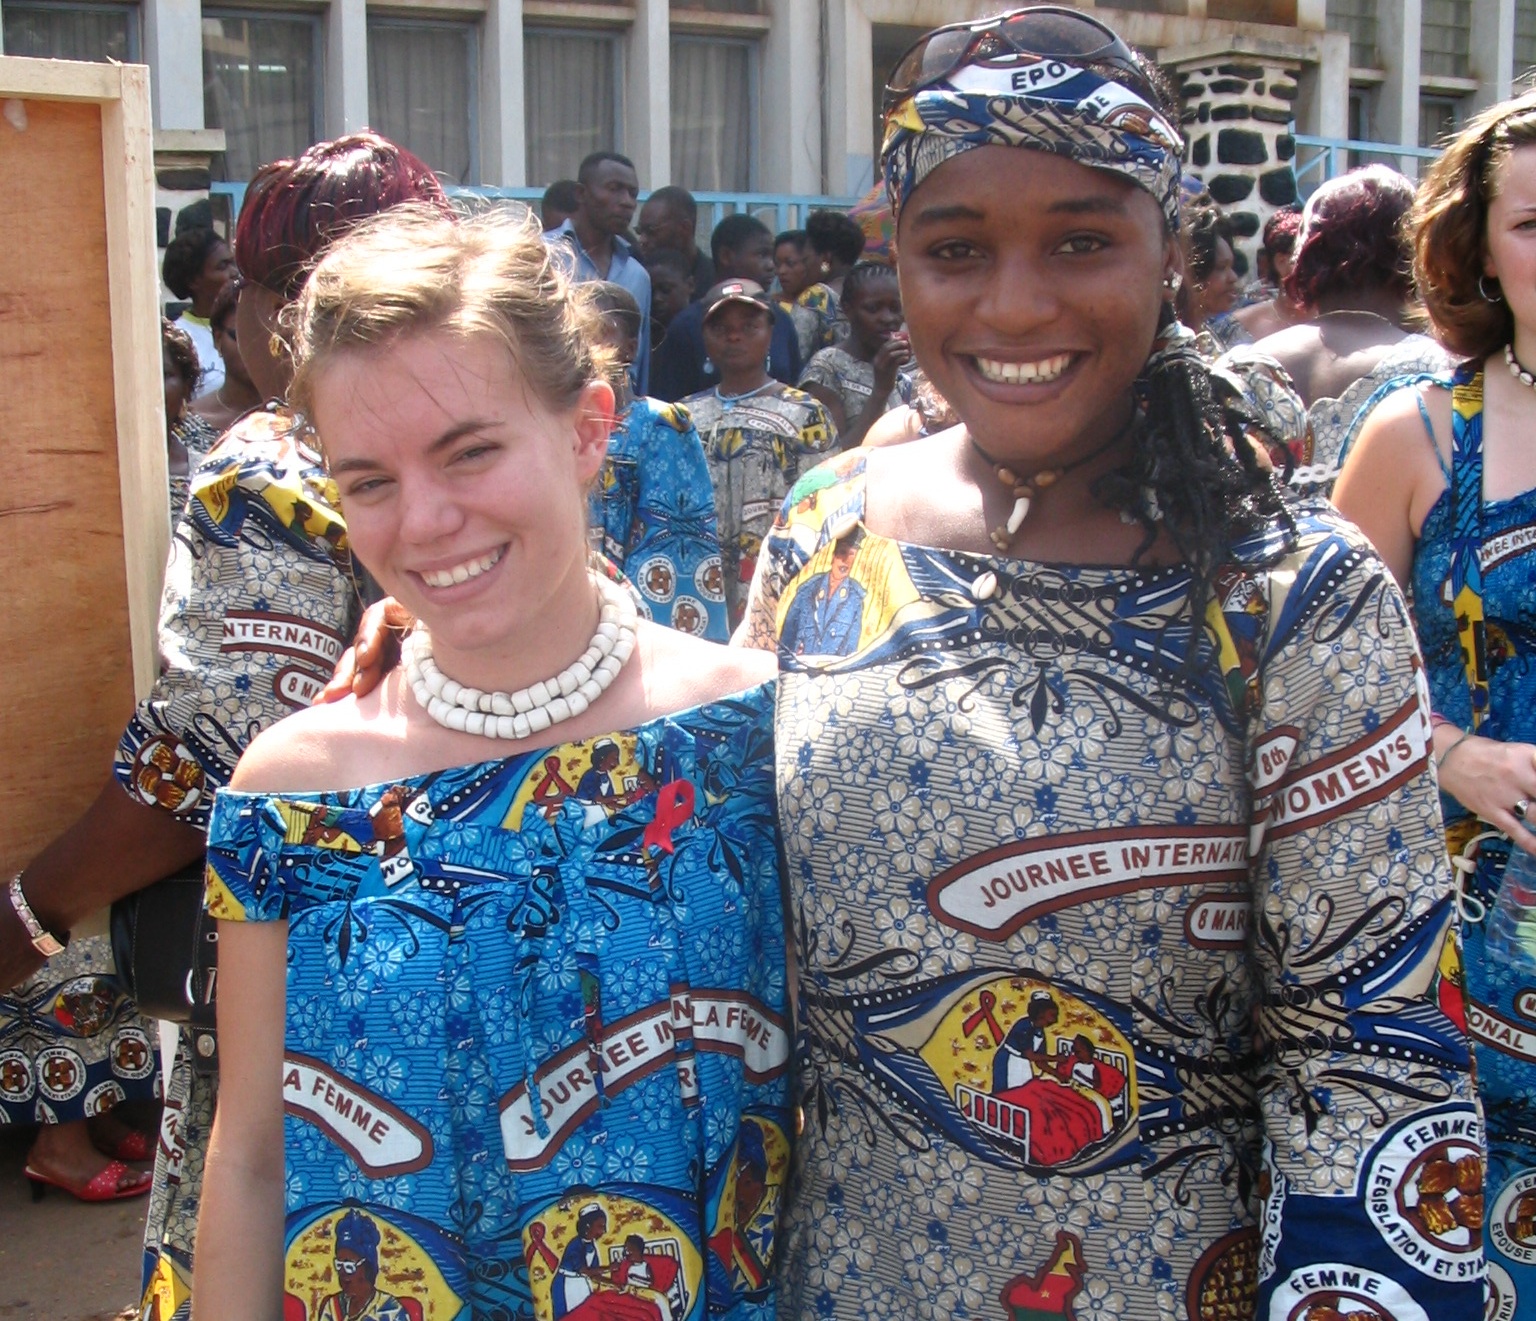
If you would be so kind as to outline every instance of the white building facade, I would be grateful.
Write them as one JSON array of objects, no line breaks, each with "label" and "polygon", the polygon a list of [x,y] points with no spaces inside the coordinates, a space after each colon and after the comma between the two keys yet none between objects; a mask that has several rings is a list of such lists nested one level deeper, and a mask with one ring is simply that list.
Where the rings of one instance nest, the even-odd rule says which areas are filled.
[{"label": "white building facade", "polygon": [[[214,180],[244,181],[263,161],[296,153],[310,142],[369,124],[414,149],[451,182],[536,187],[573,174],[582,155],[597,149],[619,150],[636,161],[643,189],[674,182],[701,191],[857,196],[871,182],[879,89],[886,71],[909,42],[930,26],[996,11],[996,0],[639,0],[630,3],[547,0],[327,0],[323,3],[196,0],[0,0],[4,50],[10,54],[144,61],[151,70],[159,165],[185,187],[206,169]],[[1211,81],[1233,86],[1223,67],[1246,69],[1248,84],[1288,89],[1264,114],[1270,160],[1272,168],[1287,104],[1300,134],[1426,146],[1477,108],[1506,96],[1536,61],[1536,0],[1096,0],[1100,15],[1183,77],[1187,103],[1197,103]],[[1241,105],[1196,104],[1185,125],[1196,137],[1210,115],[1239,115]],[[1223,135],[1247,130],[1232,124],[1210,131],[1212,160]]]}]

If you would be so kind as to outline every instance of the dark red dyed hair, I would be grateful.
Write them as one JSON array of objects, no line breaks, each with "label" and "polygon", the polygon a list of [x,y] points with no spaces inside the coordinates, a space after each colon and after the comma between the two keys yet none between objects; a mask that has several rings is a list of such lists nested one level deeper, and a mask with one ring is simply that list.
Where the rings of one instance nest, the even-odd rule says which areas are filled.
[{"label": "dark red dyed hair", "polygon": [[409,151],[367,130],[313,145],[296,159],[275,161],[258,170],[246,192],[236,231],[235,256],[242,277],[290,300],[298,295],[313,264],[335,240],[358,222],[391,207],[408,202],[424,203],[453,214],[443,189],[426,164]]},{"label": "dark red dyed hair", "polygon": [[1354,170],[1321,186],[1306,203],[1294,267],[1285,285],[1291,299],[1304,307],[1316,307],[1327,297],[1380,288],[1397,294],[1405,303],[1412,293],[1412,250],[1403,222],[1414,201],[1414,186],[1402,175],[1386,166],[1374,165]]},{"label": "dark red dyed hair", "polygon": [[1273,255],[1278,254],[1284,255],[1292,253],[1300,233],[1302,222],[1302,214],[1300,208],[1293,205],[1277,210],[1263,226],[1261,245],[1263,249]]}]

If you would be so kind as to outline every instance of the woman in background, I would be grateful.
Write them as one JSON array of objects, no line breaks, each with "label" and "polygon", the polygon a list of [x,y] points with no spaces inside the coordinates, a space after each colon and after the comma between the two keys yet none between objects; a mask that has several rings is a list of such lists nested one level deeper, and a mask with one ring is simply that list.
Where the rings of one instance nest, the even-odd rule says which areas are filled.
[{"label": "woman in background", "polygon": [[1357,413],[1379,386],[1401,375],[1446,370],[1450,359],[1433,340],[1408,328],[1413,314],[1412,236],[1405,223],[1414,199],[1413,187],[1401,173],[1373,164],[1321,185],[1306,202],[1295,262],[1285,288],[1293,302],[1305,308],[1309,319],[1261,339],[1253,348],[1280,361],[1308,409],[1311,438],[1311,482],[1326,492],[1343,458],[1341,451]]},{"label": "woman in background", "polygon": [[1369,536],[1400,584],[1413,587],[1416,620],[1435,712],[1433,742],[1451,852],[1465,863],[1463,909],[1467,991],[1478,1008],[1477,1065],[1490,1154],[1486,1187],[1465,1190],[1487,1209],[1492,1317],[1536,1318],[1536,1266],[1527,1247],[1529,1172],[1536,1164],[1536,1068],[1503,1023],[1520,1022],[1523,986],[1487,947],[1487,926],[1513,847],[1536,853],[1531,803],[1536,800],[1536,561],[1528,531],[1536,516],[1536,220],[1536,96],[1528,94],[1474,117],[1429,168],[1408,220],[1417,286],[1435,331],[1462,362],[1448,377],[1394,392],[1370,413],[1338,479],[1334,502]]},{"label": "woman in background", "polygon": [[198,357],[192,338],[180,325],[162,318],[162,356],[164,403],[167,431],[167,451],[170,508],[173,521],[179,518],[188,494],[190,473],[218,438],[218,432],[191,405],[201,376]]},{"label": "woman in background", "polygon": [[832,346],[843,332],[846,324],[840,308],[843,280],[863,252],[867,238],[860,226],[843,212],[820,210],[811,213],[806,222],[806,232],[810,253],[808,265],[811,282],[796,297],[794,316],[802,359],[807,361],[819,349]]},{"label": "woman in background", "polygon": [[1230,221],[1208,194],[1202,193],[1186,199],[1182,205],[1181,233],[1185,252],[1185,274],[1179,293],[1178,307],[1180,320],[1198,335],[1205,334],[1210,342],[1202,349],[1212,359],[1229,346],[1215,322],[1232,311],[1239,293],[1239,281],[1234,264],[1233,235]]},{"label": "woman in background", "polygon": [[860,446],[870,427],[885,413],[903,404],[897,389],[899,372],[910,363],[910,347],[904,333],[899,282],[895,270],[886,264],[860,262],[845,276],[841,306],[849,330],[839,343],[816,353],[802,373],[800,387],[825,405],[837,431],[842,449]]},{"label": "woman in background", "polygon": [[1256,341],[1304,319],[1305,310],[1294,302],[1286,291],[1286,282],[1295,263],[1295,251],[1301,228],[1301,209],[1293,205],[1276,211],[1264,225],[1261,238],[1261,254],[1269,265],[1273,281],[1261,300],[1239,308],[1230,315],[1241,335],[1229,337],[1229,344]]},{"label": "woman in background", "polygon": [[783,231],[774,238],[774,260],[779,306],[792,313],[798,296],[815,281],[811,263],[814,259],[806,231],[802,229]]},{"label": "woman in background", "polygon": [[262,402],[261,395],[244,364],[237,339],[236,318],[239,290],[239,281],[231,281],[217,296],[210,317],[210,326],[219,355],[225,366],[225,379],[213,392],[204,394],[190,405],[189,412],[207,422],[216,435],[221,434],[247,413],[259,407]]},{"label": "woman in background", "polygon": [[210,324],[211,313],[219,292],[235,278],[236,266],[229,245],[211,229],[193,227],[178,233],[167,246],[162,263],[162,280],[178,299],[190,300],[191,305],[179,314],[177,322],[192,339],[200,369],[197,396],[214,392],[224,380],[225,370]]}]

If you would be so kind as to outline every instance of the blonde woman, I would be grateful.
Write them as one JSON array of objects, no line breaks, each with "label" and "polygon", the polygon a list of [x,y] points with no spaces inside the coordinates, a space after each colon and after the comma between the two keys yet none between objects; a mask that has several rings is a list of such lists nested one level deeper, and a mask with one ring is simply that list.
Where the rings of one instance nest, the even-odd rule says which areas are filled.
[{"label": "blonde woman", "polygon": [[220,919],[222,1096],[210,1153],[198,1256],[198,1315],[226,1320],[295,1314],[336,1316],[477,1315],[747,1315],[766,1307],[777,1196],[787,1168],[785,966],[773,807],[771,658],[711,645],[639,620],[627,592],[589,566],[583,512],[612,428],[614,403],[589,308],[530,229],[490,218],[462,225],[419,214],[366,226],[319,263],[300,306],[293,397],[316,421],[358,558],[417,619],[402,666],[372,694],[309,710],[254,742],[216,803],[210,829],[209,907]]}]

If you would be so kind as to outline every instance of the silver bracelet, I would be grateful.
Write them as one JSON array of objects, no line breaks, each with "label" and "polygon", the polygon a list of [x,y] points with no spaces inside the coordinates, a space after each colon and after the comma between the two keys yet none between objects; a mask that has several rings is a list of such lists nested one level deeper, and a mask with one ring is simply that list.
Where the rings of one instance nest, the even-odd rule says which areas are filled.
[{"label": "silver bracelet", "polygon": [[9,894],[11,905],[27,932],[33,947],[46,958],[51,958],[64,952],[65,946],[42,926],[25,898],[22,888],[22,873],[18,872],[10,881]]},{"label": "silver bracelet", "polygon": [[1454,751],[1474,735],[1464,730],[1435,760],[1437,772],[1443,771],[1444,766]]}]

